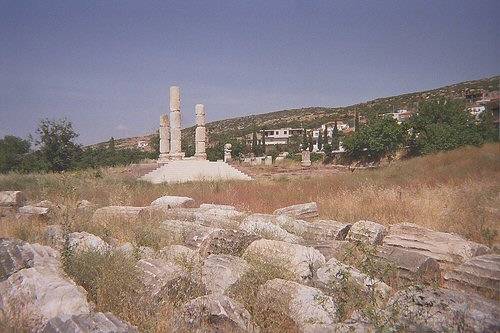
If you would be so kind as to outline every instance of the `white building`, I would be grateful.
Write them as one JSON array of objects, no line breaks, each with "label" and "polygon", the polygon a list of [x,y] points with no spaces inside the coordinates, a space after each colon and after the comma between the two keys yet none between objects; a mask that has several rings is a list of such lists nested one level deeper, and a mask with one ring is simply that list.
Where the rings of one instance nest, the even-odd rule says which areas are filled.
[{"label": "white building", "polygon": [[302,135],[303,133],[303,129],[301,128],[281,128],[279,129],[265,130],[264,132],[266,145],[288,144],[287,143],[289,138],[295,135]]}]

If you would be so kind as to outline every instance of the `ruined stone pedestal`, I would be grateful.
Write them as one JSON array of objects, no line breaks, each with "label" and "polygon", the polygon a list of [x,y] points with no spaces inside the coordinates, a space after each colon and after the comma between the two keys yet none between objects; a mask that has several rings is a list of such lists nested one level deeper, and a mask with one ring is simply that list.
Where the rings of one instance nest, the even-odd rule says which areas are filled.
[{"label": "ruined stone pedestal", "polygon": [[232,158],[231,154],[232,150],[232,145],[230,143],[226,143],[224,146],[224,162],[231,162]]},{"label": "ruined stone pedestal", "polygon": [[310,155],[310,151],[306,150],[303,150],[302,153],[302,161],[301,163],[302,167],[310,167],[311,165]]}]

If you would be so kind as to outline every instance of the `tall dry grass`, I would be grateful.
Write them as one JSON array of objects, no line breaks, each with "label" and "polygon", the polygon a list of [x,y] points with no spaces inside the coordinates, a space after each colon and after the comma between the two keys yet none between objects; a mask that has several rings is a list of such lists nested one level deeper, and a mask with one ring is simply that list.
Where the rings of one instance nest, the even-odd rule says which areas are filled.
[{"label": "tall dry grass", "polygon": [[[498,225],[500,201],[499,181],[500,167],[500,144],[489,144],[480,148],[468,147],[449,152],[402,161],[398,161],[378,170],[361,170],[316,177],[313,170],[309,175],[299,178],[282,177],[276,180],[258,180],[251,182],[214,182],[154,185],[125,177],[121,168],[52,174],[12,174],[0,176],[0,190],[24,190],[31,201],[46,199],[73,208],[79,199],[87,199],[100,206],[111,205],[126,205],[143,206],[162,195],[179,195],[192,197],[199,203],[220,203],[233,205],[243,210],[268,213],[282,206],[315,200],[319,204],[321,217],[346,222],[354,222],[361,219],[373,220],[387,225],[403,222],[412,222],[437,230],[457,233],[473,240],[491,245],[498,241]],[[4,229],[0,225],[0,233],[5,233]]]}]

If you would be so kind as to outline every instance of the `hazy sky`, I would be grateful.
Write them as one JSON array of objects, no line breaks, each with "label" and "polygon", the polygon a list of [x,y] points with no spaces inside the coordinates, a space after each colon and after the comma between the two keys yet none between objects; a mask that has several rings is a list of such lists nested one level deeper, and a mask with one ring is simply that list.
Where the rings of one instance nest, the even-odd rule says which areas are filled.
[{"label": "hazy sky", "polygon": [[158,126],[160,114],[168,111],[168,86],[181,85],[183,126],[194,124],[194,104],[205,103],[208,120],[213,120],[298,107],[347,105],[379,97],[433,88],[456,82],[500,74],[500,0],[441,1],[352,1],[242,1],[122,1],[54,1],[0,0],[0,135],[13,134],[24,137],[35,132],[39,119],[67,117],[79,133],[81,143],[90,143],[120,137],[150,133]]}]

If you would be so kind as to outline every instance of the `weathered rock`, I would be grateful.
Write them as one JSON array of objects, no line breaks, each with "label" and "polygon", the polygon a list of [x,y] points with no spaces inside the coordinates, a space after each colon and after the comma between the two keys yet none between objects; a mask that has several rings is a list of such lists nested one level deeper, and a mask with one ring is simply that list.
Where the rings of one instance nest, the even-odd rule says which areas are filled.
[{"label": "weathered rock", "polygon": [[325,263],[324,256],[314,248],[280,241],[261,239],[254,242],[248,246],[244,253],[243,258],[248,261],[251,265],[256,265],[265,267],[276,270],[278,275],[283,278],[292,279],[300,282],[310,280],[315,274],[317,269]]},{"label": "weathered rock", "polygon": [[391,246],[382,245],[377,247],[377,251],[376,256],[396,267],[398,272],[398,277],[412,281],[418,281],[428,283],[438,282],[441,277],[441,270],[437,261],[430,257],[421,253],[407,250]]},{"label": "weathered rock", "polygon": [[294,323],[299,331],[303,331],[308,326],[312,324],[323,325],[329,325],[337,322],[337,306],[331,297],[326,295],[318,289],[300,284],[295,282],[279,279],[274,279],[268,281],[259,287],[257,301],[259,305],[264,313],[274,313],[285,316]]},{"label": "weathered rock", "polygon": [[190,207],[194,205],[195,200],[189,197],[175,196],[162,196],[162,197],[155,199],[150,205],[154,206],[156,205],[165,206],[169,208],[184,207]]},{"label": "weathered rock", "polygon": [[167,220],[190,221],[195,221],[198,210],[197,208],[170,208],[163,206],[160,205],[156,206],[151,206],[145,207],[145,210],[149,216],[153,217],[157,216]]},{"label": "weathered rock", "polygon": [[59,252],[49,247],[36,244],[32,244],[16,239],[0,238],[0,281],[7,279],[11,275],[23,269],[35,267],[43,267],[57,271],[60,265],[59,260],[60,257]]},{"label": "weathered rock", "polygon": [[162,222],[161,221],[159,231],[169,244],[185,244],[189,243],[189,246],[197,247],[201,242],[208,234],[216,229],[200,225],[199,223],[189,221],[173,220],[166,220]]},{"label": "weathered rock", "polygon": [[137,328],[124,321],[121,320],[111,313],[106,313],[99,312],[95,313],[75,315],[68,318],[67,316],[60,316],[53,318],[45,325],[41,331],[41,333],[134,333],[138,332]]},{"label": "weathered rock", "polygon": [[60,251],[64,250],[65,241],[64,232],[62,226],[58,225],[50,225],[43,228],[43,236],[42,236],[44,243]]},{"label": "weathered rock", "polygon": [[186,235],[185,242],[184,242],[187,246],[198,249],[203,242],[213,234],[219,231],[220,229],[200,226],[201,227],[197,229],[190,232]]},{"label": "weathered rock", "polygon": [[441,269],[448,269],[470,258],[480,255],[488,253],[490,249],[486,246],[470,241],[464,239],[458,235],[434,231],[414,224],[405,223],[390,226],[388,235],[383,240],[383,244],[398,247],[421,253],[439,261]]},{"label": "weathered rock", "polygon": [[235,207],[230,205],[212,204],[208,204],[204,203],[206,204],[201,204],[199,207],[200,210],[212,209],[227,210],[236,210],[236,208]]},{"label": "weathered rock", "polygon": [[352,253],[355,246],[356,245],[352,243],[344,240],[335,240],[324,243],[308,243],[307,245],[313,247],[319,251],[324,256],[326,260],[330,260],[331,258],[335,258],[339,260],[343,260]]},{"label": "weathered rock", "polygon": [[500,254],[489,254],[471,258],[466,261],[445,274],[444,278],[446,287],[453,289],[458,289],[481,292],[483,295],[500,299]]},{"label": "weathered rock", "polygon": [[333,257],[317,271],[317,280],[328,289],[333,288],[338,285],[344,284],[347,286],[354,285],[369,297],[373,297],[374,300],[381,303],[388,297],[392,289],[382,281],[372,278],[353,267],[342,263]]},{"label": "weathered rock", "polygon": [[319,220],[309,223],[309,224],[303,236],[306,242],[327,243],[337,240],[344,240],[351,226],[350,224],[341,223],[333,220]]},{"label": "weathered rock", "polygon": [[25,268],[11,275],[5,280],[0,283],[0,317],[11,325],[18,328],[23,328],[35,331],[39,329],[50,319],[57,316],[68,316],[88,313],[90,309],[86,299],[86,293],[84,289],[75,285],[74,282],[64,277],[60,271],[55,270],[39,266],[40,267]]},{"label": "weathered rock", "polygon": [[293,243],[299,243],[304,242],[302,238],[296,235],[290,233],[284,229],[277,225],[269,221],[268,215],[264,214],[252,214],[244,219],[239,228],[249,233],[255,234],[262,237],[267,239],[283,241]]},{"label": "weathered rock", "polygon": [[191,271],[201,267],[203,260],[197,251],[182,245],[171,245],[165,247],[159,251],[160,257],[165,260],[174,263],[179,266],[187,270],[187,271]]},{"label": "weathered rock", "polygon": [[39,207],[30,205],[26,205],[26,206],[19,207],[18,212],[19,213],[25,215],[37,216],[42,217],[47,217],[50,211],[50,208],[44,207]]},{"label": "weathered rock", "polygon": [[239,280],[250,268],[250,267],[244,259],[229,255],[221,254],[223,255],[211,255],[206,259],[204,260],[202,270],[202,281],[207,291],[211,293],[224,293],[228,288]]},{"label": "weathered rock", "polygon": [[498,302],[490,301],[476,295],[452,290],[413,287],[397,292],[390,300],[386,310],[388,315],[399,324],[398,330],[408,332],[442,332],[446,331],[459,332],[498,332],[500,329],[500,305]]},{"label": "weathered rock", "polygon": [[227,254],[237,256],[241,256],[247,247],[254,241],[261,238],[258,236],[242,230],[221,229],[212,233],[206,238],[203,241],[200,245],[199,252],[201,256],[206,257],[212,254]]},{"label": "weathered rock", "polygon": [[0,191],[0,206],[13,207],[17,207],[22,206],[26,202],[26,198],[23,192],[19,191]]},{"label": "weathered rock", "polygon": [[195,220],[199,223],[210,227],[230,229],[237,229],[246,214],[238,211],[229,209],[224,209],[212,208],[210,209],[205,209],[201,210],[195,214]]},{"label": "weathered rock", "polygon": [[274,213],[276,215],[285,214],[301,218],[310,218],[318,216],[318,207],[316,202],[312,202],[308,203],[300,204],[289,206],[275,210]]},{"label": "weathered rock", "polygon": [[32,205],[32,206],[37,207],[48,208],[49,210],[49,212],[62,211],[66,210],[66,206],[61,204],[56,204],[52,202],[49,200],[43,200],[39,202]]},{"label": "weathered rock", "polygon": [[76,205],[76,208],[77,210],[82,212],[89,211],[95,207],[96,206],[89,201],[84,199],[83,200],[79,200]]},{"label": "weathered rock", "polygon": [[70,250],[76,253],[84,251],[94,251],[103,253],[110,250],[110,246],[99,237],[89,233],[85,232],[74,232],[67,235],[67,243]]},{"label": "weathered rock", "polygon": [[191,282],[187,273],[180,267],[170,262],[160,259],[140,259],[136,265],[140,272],[141,280],[144,287],[143,291],[148,299],[152,299],[155,303],[159,302],[163,299],[165,290],[166,291],[172,292],[181,286]]},{"label": "weathered rock", "polygon": [[151,259],[156,258],[156,253],[154,249],[150,247],[146,246],[139,246],[137,252],[140,259]]},{"label": "weathered rock", "polygon": [[150,213],[148,211],[145,207],[121,206],[108,206],[97,209],[94,213],[93,212],[92,221],[103,224],[117,220],[133,222],[139,219],[148,217]]},{"label": "weathered rock", "polygon": [[353,241],[358,241],[369,244],[380,244],[387,232],[386,228],[382,225],[371,221],[362,220],[353,224],[348,233],[347,239]]},{"label": "weathered rock", "polygon": [[195,332],[199,333],[206,332],[231,333],[242,333],[259,332],[258,327],[253,323],[250,315],[246,309],[239,303],[224,295],[218,294],[211,294],[194,299],[182,306],[174,315],[174,321],[171,331],[185,333]]},{"label": "weathered rock", "polygon": [[128,242],[126,242],[114,248],[114,251],[122,254],[128,256],[132,257],[134,256],[136,252],[135,248],[132,243]]}]

